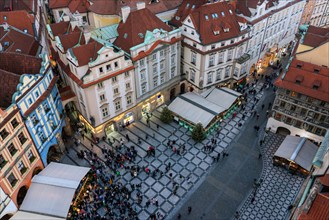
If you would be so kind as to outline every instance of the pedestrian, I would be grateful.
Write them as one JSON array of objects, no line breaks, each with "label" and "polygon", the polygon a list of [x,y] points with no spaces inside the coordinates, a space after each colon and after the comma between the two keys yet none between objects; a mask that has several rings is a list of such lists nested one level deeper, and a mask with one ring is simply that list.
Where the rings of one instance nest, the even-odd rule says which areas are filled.
[{"label": "pedestrian", "polygon": [[157,130],[159,130],[159,124],[157,124]]},{"label": "pedestrian", "polygon": [[179,213],[177,217],[177,219],[181,219],[181,214]]},{"label": "pedestrian", "polygon": [[272,105],[271,101],[268,105],[268,109],[270,109]]},{"label": "pedestrian", "polygon": [[153,138],[155,138],[155,133],[153,133]]},{"label": "pedestrian", "polygon": [[82,138],[84,141],[84,133],[81,133]]},{"label": "pedestrian", "polygon": [[255,200],[255,197],[252,197],[251,201],[252,205]]},{"label": "pedestrian", "polygon": [[146,134],[145,137],[146,141],[148,138],[148,134]]},{"label": "pedestrian", "polygon": [[190,214],[192,210],[192,207],[190,205],[188,208],[188,214]]},{"label": "pedestrian", "polygon": [[127,135],[126,133],[126,138],[129,143],[130,140],[128,133]]},{"label": "pedestrian", "polygon": [[258,113],[256,116],[256,120],[258,120],[260,116]]},{"label": "pedestrian", "polygon": [[236,211],[234,217],[235,219],[239,219],[240,215],[238,211]]},{"label": "pedestrian", "polygon": [[146,203],[146,208],[148,208],[150,204],[150,203],[149,199]]},{"label": "pedestrian", "polygon": [[259,159],[263,156],[261,155],[263,154],[259,153],[258,158]]},{"label": "pedestrian", "polygon": [[91,143],[91,147],[93,150],[93,143]]},{"label": "pedestrian", "polygon": [[220,158],[220,155],[222,154],[218,153],[216,160],[218,162]]}]

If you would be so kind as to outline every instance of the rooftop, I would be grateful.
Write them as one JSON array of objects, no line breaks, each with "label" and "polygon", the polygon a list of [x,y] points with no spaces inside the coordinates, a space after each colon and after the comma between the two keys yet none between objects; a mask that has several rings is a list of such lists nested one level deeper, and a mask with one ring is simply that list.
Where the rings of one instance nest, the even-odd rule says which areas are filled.
[{"label": "rooftop", "polygon": [[125,23],[121,21],[119,25],[117,30],[119,35],[117,39],[113,43],[125,51],[129,53],[131,47],[138,45],[144,42],[144,37],[147,31],[152,31],[156,29],[161,29],[168,32],[173,29],[162,21],[148,9],[144,7],[144,9],[133,11],[130,13]]},{"label": "rooftop", "polygon": [[71,13],[75,13],[77,11],[80,13],[85,13],[87,12],[90,5],[90,4],[88,0],[49,0],[49,8],[52,9],[65,8],[69,8]]},{"label": "rooftop", "polygon": [[[34,12],[34,10],[37,5],[37,1],[31,0],[18,0],[20,1],[14,0],[0,0],[0,11],[11,11],[24,10],[29,13]],[[35,5],[32,4],[34,3]]]},{"label": "rooftop", "polygon": [[312,220],[327,219],[329,215],[329,194],[327,193],[318,193],[316,197],[307,213],[302,213],[299,217],[298,219],[301,220]]},{"label": "rooftop", "polygon": [[73,32],[80,31],[78,27],[75,27],[73,30],[71,23],[68,21],[62,21],[62,22],[50,24],[49,27],[54,37],[63,34],[67,34]]},{"label": "rooftop", "polygon": [[64,54],[70,48],[77,46],[82,45],[86,43],[85,38],[83,32],[79,31],[80,32],[76,31],[78,32],[72,32],[68,34],[64,34],[58,35],[59,38],[64,50]]},{"label": "rooftop", "polygon": [[278,78],[275,83],[275,86],[286,89],[303,94],[307,96],[327,102],[329,102],[329,67],[320,66],[294,59],[291,64],[286,74]]},{"label": "rooftop", "polygon": [[[242,14],[248,17],[251,17],[252,15],[252,13],[250,9],[256,9],[258,5],[262,5],[263,4],[265,0],[245,0],[241,1],[237,1],[236,4],[236,10],[237,14]],[[276,4],[277,4],[278,0],[268,0],[268,2],[266,6],[265,7],[266,9],[270,8]]]},{"label": "rooftop", "polygon": [[22,10],[18,11],[16,11],[0,12],[0,24],[4,24],[5,23],[18,29],[33,36],[34,36],[34,32],[33,27],[34,20],[33,15],[28,14],[26,11]]},{"label": "rooftop", "polygon": [[302,44],[305,45],[312,47],[317,47],[324,43],[329,41],[329,28],[324,28],[312,26],[309,26],[306,34],[305,35],[304,40]]},{"label": "rooftop", "polygon": [[26,74],[38,74],[40,71],[42,59],[32,56],[23,54],[2,52],[0,55],[0,107],[5,108],[9,107],[12,102],[12,95],[16,92],[19,82],[21,75]]},{"label": "rooftop", "polygon": [[103,45],[97,42],[92,40],[87,44],[72,48],[69,50],[72,50],[73,55],[75,56],[78,62],[79,66],[83,66],[88,64],[89,62],[93,61],[97,58],[98,54],[97,52],[103,47]]}]

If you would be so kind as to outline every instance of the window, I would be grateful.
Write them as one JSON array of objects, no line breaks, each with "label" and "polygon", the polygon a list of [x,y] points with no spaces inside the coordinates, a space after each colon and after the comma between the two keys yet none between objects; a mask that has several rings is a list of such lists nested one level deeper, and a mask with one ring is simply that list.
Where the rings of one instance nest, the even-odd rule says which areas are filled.
[{"label": "window", "polygon": [[125,74],[125,77],[129,77],[130,75],[130,73],[129,72],[125,72],[124,76]]},{"label": "window", "polygon": [[193,82],[195,82],[195,72],[196,71],[192,70],[190,72],[190,80]]},{"label": "window", "polygon": [[8,177],[7,179],[8,181],[11,185],[13,187],[16,185],[17,181],[17,180],[13,173],[11,173]]},{"label": "window", "polygon": [[104,108],[102,108],[102,114],[103,118],[107,117],[109,115],[108,112],[108,108],[106,107]]},{"label": "window", "polygon": [[146,79],[145,72],[146,71],[141,71],[143,72],[140,72],[141,81],[144,81]]},{"label": "window", "polygon": [[210,67],[214,66],[215,58],[215,54],[211,54],[209,57],[209,67]]},{"label": "window", "polygon": [[161,61],[160,64],[160,70],[163,70],[164,68],[164,61]]},{"label": "window", "polygon": [[115,110],[117,111],[121,109],[121,101],[119,100],[115,102]]},{"label": "window", "polygon": [[36,98],[40,97],[39,96],[39,92],[37,90],[35,93]]},{"label": "window", "polygon": [[171,78],[172,78],[176,75],[175,72],[176,74],[175,68],[174,66],[172,69],[171,67]]},{"label": "window", "polygon": [[117,61],[115,62],[114,63],[114,68],[118,68],[119,66]]},{"label": "window", "polygon": [[145,63],[143,58],[142,60],[139,61],[140,66],[143,67],[144,67]]},{"label": "window", "polygon": [[212,16],[213,19],[218,18],[218,14],[217,13],[213,13]]},{"label": "window", "polygon": [[128,90],[132,87],[130,87],[130,82],[129,82],[127,83],[126,84],[126,90]]},{"label": "window", "polygon": [[[197,47],[197,44],[193,42],[193,47]],[[183,54],[183,53],[182,52],[182,54]]]},{"label": "window", "polygon": [[31,105],[32,103],[32,99],[30,97],[28,100],[28,104]]},{"label": "window", "polygon": [[31,149],[30,149],[27,154],[28,158],[31,164],[33,161],[34,161],[35,157]]},{"label": "window", "polygon": [[16,128],[19,124],[16,118],[14,118],[11,122],[11,125],[14,127],[12,128]]},{"label": "window", "polygon": [[212,46],[211,44],[211,49],[215,49],[216,47],[216,45],[214,43]]},{"label": "window", "polygon": [[23,145],[26,141],[27,140],[23,133],[20,133],[18,136],[20,143]]},{"label": "window", "polygon": [[101,82],[97,84],[98,89],[100,89],[104,87],[103,82]]},{"label": "window", "polygon": [[165,81],[165,75],[163,72],[160,76],[160,82],[162,85]]},{"label": "window", "polygon": [[12,156],[14,156],[17,151],[17,150],[12,142],[8,147],[9,148],[7,148],[11,155]]},{"label": "window", "polygon": [[191,34],[194,35],[194,31],[191,31]]},{"label": "window", "polygon": [[225,72],[225,78],[226,78],[230,76],[230,67],[226,67]]},{"label": "window", "polygon": [[18,168],[22,175],[23,174],[25,173],[27,169],[24,164],[23,161],[20,161],[18,164]]},{"label": "window", "polygon": [[111,71],[112,69],[111,64],[107,64],[109,65],[106,65],[106,69],[107,71]]},{"label": "window", "polygon": [[50,109],[48,105],[47,102],[44,102],[43,105],[43,107],[46,113],[47,113],[51,110]]},{"label": "window", "polygon": [[113,91],[114,95],[117,95],[119,93],[119,89],[118,88],[114,88]]},{"label": "window", "polygon": [[115,83],[117,82],[117,77],[115,76],[113,77],[112,78],[112,82]]},{"label": "window", "polygon": [[5,130],[7,129],[3,129],[0,133],[0,135],[3,140],[7,138],[6,137],[10,134]]},{"label": "window", "polygon": [[38,124],[39,120],[37,118],[36,114],[32,114],[34,115],[31,115],[30,119],[33,124],[34,125]]},{"label": "window", "polygon": [[40,141],[41,139],[42,144],[43,143],[47,140],[46,139],[43,132],[41,132],[38,134]]},{"label": "window", "polygon": [[100,67],[99,70],[100,74],[104,73],[103,72],[103,67]]},{"label": "window", "polygon": [[231,61],[232,60],[233,50],[234,49],[232,49],[228,51],[227,60],[227,61]]},{"label": "window", "polygon": [[175,64],[175,54],[171,56],[171,66],[174,66]]},{"label": "window", "polygon": [[141,93],[144,94],[146,93],[147,87],[146,86],[146,82],[142,84],[141,87]]},{"label": "window", "polygon": [[209,18],[208,15],[205,15],[205,18],[208,22]]},{"label": "window", "polygon": [[191,57],[191,63],[195,65],[196,65],[196,53],[193,51],[192,50]]},{"label": "window", "polygon": [[237,76],[239,75],[239,69],[236,67],[235,66],[234,72],[234,76],[238,77]]},{"label": "window", "polygon": [[1,153],[0,155],[0,169],[4,167],[7,162]]},{"label": "window", "polygon": [[174,53],[175,53],[176,49],[175,45],[171,45],[171,52]]},{"label": "window", "polygon": [[221,79],[222,69],[217,69],[216,72],[216,81],[222,80]]},{"label": "window", "polygon": [[157,54],[155,52],[152,56],[152,60],[155,61],[157,60]]},{"label": "window", "polygon": [[207,75],[207,84],[208,84],[212,83],[213,73],[214,72],[209,72]]},{"label": "window", "polygon": [[155,77],[153,80],[153,87],[157,87],[158,83],[158,77]]},{"label": "window", "polygon": [[132,99],[131,95],[127,95],[129,96],[126,96],[127,105],[130,105],[132,103]]},{"label": "window", "polygon": [[100,98],[100,100],[101,102],[105,100],[105,94],[103,94],[99,96]]},{"label": "window", "polygon": [[164,50],[161,50],[160,53],[160,57],[163,57],[164,55]]},{"label": "window", "polygon": [[225,42],[222,42],[221,45],[222,47],[225,46]]},{"label": "window", "polygon": [[220,52],[218,56],[218,64],[220,64],[224,62],[224,52]]},{"label": "window", "polygon": [[221,12],[221,14],[224,18],[225,17],[225,13],[223,12]]}]

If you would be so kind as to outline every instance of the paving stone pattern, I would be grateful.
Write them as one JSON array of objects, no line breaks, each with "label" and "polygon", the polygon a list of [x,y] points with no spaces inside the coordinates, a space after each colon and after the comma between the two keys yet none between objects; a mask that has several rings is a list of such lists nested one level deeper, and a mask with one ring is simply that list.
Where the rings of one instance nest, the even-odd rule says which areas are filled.
[{"label": "paving stone pattern", "polygon": [[[265,139],[264,147],[262,147],[264,168],[261,177],[263,181],[256,191],[256,196],[254,196],[254,192],[251,193],[239,210],[240,216],[239,218],[244,220],[249,219],[257,220],[264,219],[286,219],[288,216],[288,206],[293,204],[300,189],[305,179],[296,175],[291,175],[288,171],[281,167],[273,166],[272,161],[273,156],[285,137],[280,135],[269,132]],[[253,196],[255,200],[252,202]]]},{"label": "paving stone pattern", "polygon": [[[252,106],[256,104],[251,97],[247,103],[245,110],[247,116],[242,121],[242,114],[238,113],[236,117],[224,120],[221,124],[219,133],[210,135],[201,143],[196,143],[191,139],[189,131],[185,128],[180,126],[175,122],[166,125],[159,120],[162,107],[153,112],[148,126],[145,118],[133,123],[126,128],[120,131],[111,133],[111,140],[112,144],[102,141],[92,148],[90,143],[87,138],[82,139],[79,135],[75,137],[80,138],[81,142],[80,146],[74,146],[74,151],[87,150],[92,150],[100,159],[105,160],[105,158],[101,151],[101,148],[115,148],[123,140],[125,147],[134,146],[137,151],[137,156],[135,162],[125,166],[137,165],[141,167],[147,167],[152,171],[158,169],[164,172],[163,177],[159,174],[155,177],[144,172],[140,172],[137,177],[132,177],[129,171],[122,169],[120,170],[121,176],[115,181],[119,181],[125,185],[132,184],[141,184],[140,192],[143,196],[143,202],[140,204],[135,204],[139,219],[148,219],[151,213],[160,212],[165,218],[181,200],[202,178],[206,174],[213,163],[213,157],[226,150],[229,145],[240,132],[243,126],[239,127],[236,123],[241,122],[242,126],[251,115]],[[180,144],[185,144],[186,148],[186,152],[182,155],[175,154],[172,149],[167,147],[168,140],[176,140],[176,147]],[[203,151],[203,145],[210,142],[211,138],[217,139],[217,145],[212,153]],[[156,149],[156,156],[146,157],[146,151],[150,145]],[[157,198],[159,206],[151,205],[147,208],[145,202],[153,198]],[[173,194],[173,181],[178,183],[178,189],[176,195]],[[172,165],[170,171],[166,173],[165,168],[169,161]],[[256,90],[259,91],[262,86],[261,82],[257,84]],[[259,99],[262,97],[262,91],[255,96]],[[132,198],[136,198],[137,189],[132,194]],[[130,141],[125,140],[127,134],[129,137]],[[142,143],[138,145],[138,137]],[[172,177],[168,176],[171,172]],[[75,164],[81,164],[80,161]],[[156,128],[159,124],[159,129]]]}]

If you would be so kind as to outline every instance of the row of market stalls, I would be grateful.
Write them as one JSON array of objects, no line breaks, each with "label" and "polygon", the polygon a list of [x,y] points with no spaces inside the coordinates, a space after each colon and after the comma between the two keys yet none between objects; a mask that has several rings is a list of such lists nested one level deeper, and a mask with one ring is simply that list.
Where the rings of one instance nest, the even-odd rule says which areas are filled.
[{"label": "row of market stalls", "polygon": [[69,210],[79,196],[87,179],[87,173],[89,172],[90,168],[69,165],[52,162],[43,170],[37,175],[33,177],[31,185],[23,202],[19,210],[11,219],[16,220],[27,220],[25,219],[42,220],[46,219],[53,220],[63,220],[67,218]]},{"label": "row of market stalls", "polygon": [[219,127],[219,122],[227,118],[231,115],[237,110],[238,106],[242,104],[243,98],[242,94],[228,88],[222,87],[224,88],[213,88],[206,91],[200,94],[189,92],[176,97],[174,101],[167,107],[173,114],[175,120],[179,122],[180,125],[192,131],[194,126],[198,123],[201,123],[207,133],[211,133],[217,128]]}]

